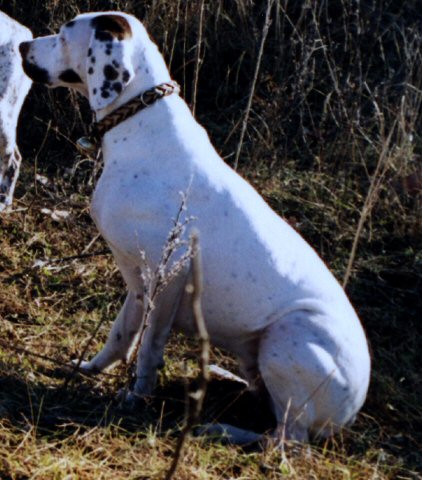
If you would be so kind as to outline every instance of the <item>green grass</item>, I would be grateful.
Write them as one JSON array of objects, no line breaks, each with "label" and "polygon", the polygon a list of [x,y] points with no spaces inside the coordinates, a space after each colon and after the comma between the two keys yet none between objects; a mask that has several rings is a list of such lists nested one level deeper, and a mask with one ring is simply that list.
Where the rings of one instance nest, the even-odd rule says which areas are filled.
[{"label": "green grass", "polygon": [[[421,36],[418,25],[422,15],[414,2],[363,1],[323,2],[277,0],[272,11],[272,23],[266,43],[239,166],[240,173],[260,191],[271,206],[284,217],[314,246],[341,282],[345,275],[360,219],[366,214],[346,289],[361,318],[371,344],[373,371],[368,399],[353,428],[329,440],[306,446],[287,446],[285,451],[246,452],[234,447],[214,445],[198,439],[189,440],[177,472],[176,479],[422,479],[422,385],[420,351],[422,300],[422,193],[406,190],[406,177],[420,169]],[[123,300],[125,287],[111,256],[102,254],[73,259],[68,257],[102,252],[106,249],[89,216],[89,198],[95,183],[94,165],[76,154],[73,143],[85,130],[90,118],[87,104],[65,90],[49,91],[35,85],[21,115],[19,138],[24,162],[16,193],[15,211],[0,218],[0,478],[25,479],[120,479],[162,478],[170,463],[185,414],[185,384],[197,374],[197,343],[174,334],[166,351],[167,366],[161,373],[156,397],[136,416],[121,412],[115,397],[126,381],[123,368],[97,378],[74,378],[65,389],[66,365],[79,355],[90,340],[89,357],[101,347]],[[205,1],[202,60],[198,81],[197,117],[207,128],[214,143],[229,164],[233,163],[260,42],[265,2],[217,2]],[[142,17],[171,65],[174,77],[182,84],[185,99],[192,101],[200,2],[156,1],[89,2],[89,10],[120,8]],[[218,419],[263,432],[272,422],[261,405],[237,386],[212,380],[203,412],[204,421]],[[0,2],[0,7],[42,35],[86,9],[86,2]],[[212,350],[212,361],[236,371],[236,365],[224,351]],[[55,222],[44,209],[70,211],[67,221]],[[47,186],[36,180],[36,173],[49,179]],[[90,338],[100,322],[99,333]]]}]

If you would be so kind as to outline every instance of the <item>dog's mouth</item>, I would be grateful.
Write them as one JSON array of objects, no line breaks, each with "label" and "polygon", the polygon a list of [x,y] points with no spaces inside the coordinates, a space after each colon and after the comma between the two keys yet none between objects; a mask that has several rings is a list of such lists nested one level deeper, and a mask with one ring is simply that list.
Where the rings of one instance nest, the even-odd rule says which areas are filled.
[{"label": "dog's mouth", "polygon": [[49,74],[47,70],[36,65],[32,63],[25,59],[24,59],[22,63],[23,70],[27,76],[35,82],[50,85],[51,83]]}]

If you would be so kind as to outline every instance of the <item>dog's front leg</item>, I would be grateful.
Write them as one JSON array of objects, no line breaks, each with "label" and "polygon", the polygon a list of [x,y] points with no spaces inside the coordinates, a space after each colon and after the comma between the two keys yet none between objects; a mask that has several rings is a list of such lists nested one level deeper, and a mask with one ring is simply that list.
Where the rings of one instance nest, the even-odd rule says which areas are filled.
[{"label": "dog's front leg", "polygon": [[133,389],[133,395],[136,397],[143,397],[152,395],[157,379],[157,370],[163,366],[163,358],[164,348],[169,336],[173,323],[176,314],[180,304],[180,300],[184,290],[184,283],[176,280],[173,284],[168,286],[161,294],[159,299],[157,299],[155,309],[151,312],[151,316],[148,320],[148,324],[143,341],[138,353],[136,376],[136,380]]},{"label": "dog's front leg", "polygon": [[105,345],[101,351],[91,360],[87,362],[85,361],[80,364],[79,368],[88,373],[97,373],[107,368],[117,361],[127,360],[127,358],[140,327],[143,309],[141,301],[137,297],[136,293],[129,291],[125,301],[113,325]]}]

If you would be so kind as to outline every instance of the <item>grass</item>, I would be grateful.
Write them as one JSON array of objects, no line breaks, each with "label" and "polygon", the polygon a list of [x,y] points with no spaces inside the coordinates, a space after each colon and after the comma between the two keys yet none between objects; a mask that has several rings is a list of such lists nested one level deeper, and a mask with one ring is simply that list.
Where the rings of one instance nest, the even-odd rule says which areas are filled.
[{"label": "grass", "polygon": [[[422,301],[422,226],[421,191],[407,189],[409,176],[418,172],[421,152],[421,36],[418,25],[422,15],[416,2],[384,2],[375,0],[334,2],[302,0],[298,2],[274,1],[269,32],[257,67],[267,2],[170,1],[66,2],[0,2],[1,8],[40,34],[47,34],[80,11],[119,8],[143,18],[170,64],[188,102],[195,104],[196,115],[227,162],[234,165],[246,109],[251,101],[238,169],[291,224],[314,246],[341,282],[348,276],[347,291],[360,315],[372,347],[373,373],[368,399],[355,425],[329,441],[313,443],[310,447],[288,446],[285,451],[249,452],[192,439],[187,443],[176,479],[422,479],[422,389],[420,351]],[[75,378],[65,390],[63,366],[80,354],[100,322],[101,326],[89,349],[89,356],[100,349],[124,296],[123,280],[89,216],[89,198],[95,183],[95,165],[76,154],[73,141],[86,131],[90,116],[87,105],[66,90],[49,91],[35,85],[21,115],[19,139],[24,162],[16,193],[15,211],[0,218],[0,478],[27,479],[162,478],[170,464],[185,411],[185,385],[197,372],[198,344],[175,334],[171,339],[156,396],[137,417],[121,413],[115,399],[126,378],[123,369],[95,378]],[[204,406],[204,421],[217,419],[263,432],[273,423],[262,406],[235,385],[212,380]],[[236,365],[224,351],[212,350],[212,361],[235,371]],[[70,211],[69,218],[57,222],[46,209]],[[255,71],[257,80],[250,96]]]}]

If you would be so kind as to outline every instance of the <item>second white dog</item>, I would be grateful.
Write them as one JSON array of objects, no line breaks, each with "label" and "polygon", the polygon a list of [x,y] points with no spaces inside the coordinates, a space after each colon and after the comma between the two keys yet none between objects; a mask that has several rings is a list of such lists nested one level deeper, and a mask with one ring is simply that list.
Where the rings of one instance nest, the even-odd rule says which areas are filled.
[{"label": "second white dog", "polygon": [[21,42],[32,39],[32,34],[30,30],[0,11],[0,213],[12,204],[14,191],[19,172],[21,161],[21,156],[16,143],[16,130],[18,119],[22,105],[32,83],[28,77],[23,73],[18,47]]},{"label": "second white dog", "polygon": [[[103,138],[104,169],[92,199],[92,217],[111,248],[129,291],[103,350],[82,367],[96,373],[127,357],[142,317],[142,303],[136,299],[142,294],[141,269],[145,266],[140,251],[144,251],[151,270],[155,269],[180,204],[180,192],[188,191],[187,214],[195,217],[193,224],[200,232],[204,281],[203,310],[212,343],[231,351],[239,360],[243,373],[251,385],[264,388],[268,391],[278,424],[274,436],[306,441],[310,435],[328,435],[353,420],[365,400],[370,374],[370,361],[366,339],[361,325],[343,290],[313,249],[267,205],[258,193],[219,157],[204,130],[195,120],[184,101],[174,92],[112,128]],[[99,120],[140,93],[171,79],[162,57],[140,22],[131,16],[115,12],[82,14],[61,28],[60,33],[21,44],[24,68],[32,78],[53,87],[66,86],[74,88],[87,97]],[[185,290],[188,273],[186,268],[171,283],[158,299],[138,360],[135,394],[150,395],[154,388],[157,368],[162,361],[163,349],[172,327],[191,334],[193,326],[189,295]]]}]

